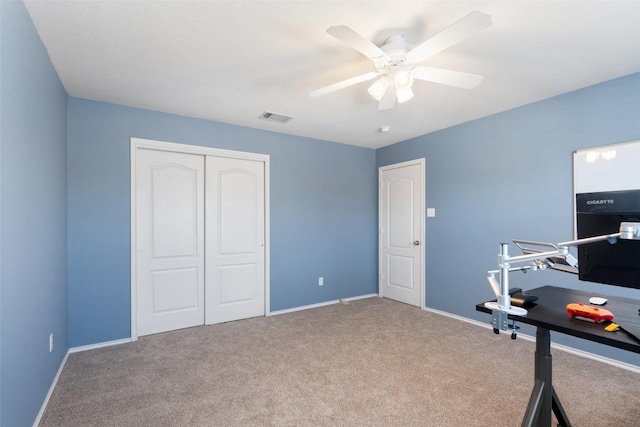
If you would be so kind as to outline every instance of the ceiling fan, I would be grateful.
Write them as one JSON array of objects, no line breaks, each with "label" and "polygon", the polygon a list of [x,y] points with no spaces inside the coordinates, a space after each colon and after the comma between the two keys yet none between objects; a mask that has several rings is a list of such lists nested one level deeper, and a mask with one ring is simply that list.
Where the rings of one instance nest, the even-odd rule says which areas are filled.
[{"label": "ceiling fan", "polygon": [[333,26],[327,29],[328,33],[372,60],[376,70],[309,92],[310,97],[316,97],[331,93],[350,86],[380,77],[368,89],[369,94],[378,101],[378,110],[386,110],[394,107],[396,102],[401,103],[407,101],[413,97],[412,87],[414,79],[428,81],[468,89],[478,86],[484,77],[480,75],[424,66],[418,64],[492,24],[490,15],[479,11],[473,11],[416,47],[409,44],[401,34],[388,37],[380,48],[345,25]]}]

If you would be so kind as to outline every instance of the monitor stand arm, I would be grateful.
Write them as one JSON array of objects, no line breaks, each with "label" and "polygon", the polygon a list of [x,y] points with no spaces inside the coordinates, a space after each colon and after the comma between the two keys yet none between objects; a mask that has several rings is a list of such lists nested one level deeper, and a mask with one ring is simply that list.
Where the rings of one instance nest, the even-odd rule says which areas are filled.
[{"label": "monitor stand arm", "polygon": [[[548,243],[541,243],[552,250],[538,252],[515,256],[509,256],[508,243],[501,243],[498,259],[499,270],[488,271],[487,279],[496,296],[497,300],[483,304],[492,311],[492,323],[495,334],[501,330],[507,331],[509,327],[509,315],[526,316],[527,309],[511,306],[511,297],[509,293],[509,271],[522,271],[544,269],[544,260],[553,257],[566,258],[570,256],[568,247],[606,240],[613,244],[619,239],[630,240],[640,240],[640,222],[621,222],[618,233],[597,236],[554,244]],[[524,267],[511,267],[511,264],[524,263],[526,262],[532,264]],[[499,282],[494,276],[499,272]]]}]

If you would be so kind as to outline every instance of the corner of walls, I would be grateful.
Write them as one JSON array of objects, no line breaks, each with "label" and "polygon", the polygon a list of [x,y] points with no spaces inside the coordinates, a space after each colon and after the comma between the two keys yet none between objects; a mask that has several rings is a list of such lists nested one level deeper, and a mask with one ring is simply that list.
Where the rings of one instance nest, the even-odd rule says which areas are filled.
[{"label": "corner of walls", "polygon": [[[1,76],[0,87],[0,138],[1,142],[0,191],[1,264],[0,277],[0,377],[0,425],[15,426],[30,425],[34,422],[68,348],[66,234],[66,107],[67,95],[52,65],[22,1],[0,1]],[[49,336],[54,333],[53,351],[49,351]]]},{"label": "corner of walls", "polygon": [[[128,338],[131,331],[130,238],[130,141],[132,137],[270,155],[270,309],[275,311],[377,292],[377,175],[374,150],[342,144],[306,138],[76,98],[69,98],[68,156],[69,334],[71,348]],[[324,276],[324,286],[318,286],[318,276]]]},{"label": "corner of walls", "polygon": [[[436,208],[437,217],[427,218],[425,231],[426,293],[425,303],[427,307],[482,321],[489,321],[484,315],[475,312],[475,304],[494,297],[485,277],[488,270],[496,268],[499,243],[519,239],[556,242],[571,240],[573,235],[573,152],[579,149],[640,139],[640,126],[637,117],[640,106],[640,72],[589,87],[378,149],[376,153],[378,166],[424,157],[426,162],[426,206]],[[528,289],[543,285],[551,285],[588,290],[596,293],[640,298],[640,291],[578,281],[573,275],[550,270],[525,275],[516,273],[511,277],[512,285]],[[587,342],[575,342],[581,349],[628,362],[632,355],[594,347]],[[569,337],[559,335],[556,339],[561,343],[571,342]]]}]

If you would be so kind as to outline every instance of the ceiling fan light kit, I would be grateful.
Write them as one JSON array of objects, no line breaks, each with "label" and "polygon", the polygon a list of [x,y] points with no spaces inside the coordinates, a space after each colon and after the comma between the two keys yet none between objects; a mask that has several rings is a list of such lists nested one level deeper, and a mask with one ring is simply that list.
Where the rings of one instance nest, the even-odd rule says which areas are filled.
[{"label": "ceiling fan light kit", "polygon": [[380,100],[386,91],[389,85],[389,79],[385,76],[384,76],[374,82],[368,89],[369,94],[377,101],[381,101]]},{"label": "ceiling fan light kit", "polygon": [[396,89],[396,95],[397,101],[398,103],[402,103],[407,101],[413,98],[414,94],[411,88],[409,87],[410,88],[399,89],[401,90]]},{"label": "ceiling fan light kit", "polygon": [[377,70],[358,76],[309,92],[310,97],[322,96],[353,85],[381,77],[368,87],[368,92],[378,103],[378,110],[386,110],[394,107],[396,103],[403,103],[414,97],[412,87],[415,80],[428,81],[461,88],[470,89],[480,84],[483,78],[481,75],[417,65],[421,62],[463,40],[492,24],[489,14],[478,11],[473,11],[429,39],[415,47],[408,43],[402,35],[395,35],[386,39],[383,46],[379,47],[363,37],[347,26],[342,25],[330,27],[326,32],[348,45],[373,61]]}]

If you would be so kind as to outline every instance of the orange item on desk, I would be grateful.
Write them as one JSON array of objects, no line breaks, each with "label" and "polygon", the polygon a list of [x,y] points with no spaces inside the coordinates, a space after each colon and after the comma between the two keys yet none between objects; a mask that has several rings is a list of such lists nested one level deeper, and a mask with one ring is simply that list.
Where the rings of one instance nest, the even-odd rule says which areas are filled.
[{"label": "orange item on desk", "polygon": [[566,306],[567,311],[570,318],[580,318],[581,320],[585,320],[592,321],[596,323],[600,323],[604,321],[611,320],[614,318],[614,315],[609,311],[605,309],[583,304],[585,303],[579,302],[581,303],[571,303]]}]

